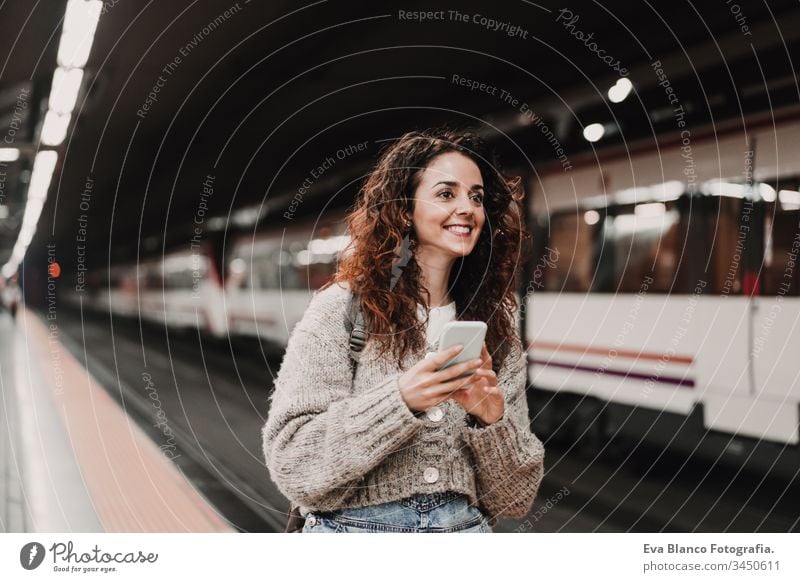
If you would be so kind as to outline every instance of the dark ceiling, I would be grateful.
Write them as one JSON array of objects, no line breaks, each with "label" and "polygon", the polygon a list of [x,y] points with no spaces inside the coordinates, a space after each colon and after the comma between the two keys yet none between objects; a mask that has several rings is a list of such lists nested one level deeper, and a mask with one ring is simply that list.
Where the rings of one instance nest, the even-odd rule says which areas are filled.
[{"label": "dark ceiling", "polygon": [[[75,268],[79,218],[84,214],[90,266],[126,260],[188,242],[201,201],[209,203],[208,218],[256,205],[265,225],[278,224],[292,196],[323,161],[349,145],[366,142],[366,149],[348,155],[314,181],[296,215],[317,213],[324,205],[349,205],[358,179],[367,171],[384,141],[408,130],[443,123],[479,126],[505,156],[506,164],[528,174],[553,163],[553,149],[519,119],[519,105],[509,105],[500,98],[453,83],[453,74],[503,89],[548,120],[570,156],[579,156],[590,145],[581,138],[581,124],[615,121],[621,131],[602,145],[645,140],[667,130],[653,113],[667,105],[649,63],[660,59],[676,88],[693,107],[691,122],[702,124],[799,102],[792,61],[798,62],[799,7],[797,1],[739,2],[739,12],[724,2],[572,2],[567,16],[563,3],[529,1],[359,4],[333,0],[307,3],[213,0],[105,1],[73,125],[60,151],[60,160],[26,265],[41,265],[47,244],[54,244],[63,269]],[[0,78],[0,132],[7,133],[19,89],[28,85],[32,96],[17,144],[30,152],[6,167],[5,195],[9,211],[0,234],[0,263],[12,248],[37,135],[41,104],[49,90],[65,1],[0,1],[0,45],[4,64]],[[620,76],[593,51],[601,49],[630,71],[639,99],[610,105],[604,92]],[[414,21],[399,17],[401,12],[444,10],[444,20]],[[487,28],[476,14],[519,28],[516,36]],[[213,175],[213,195],[203,198],[203,181]],[[87,178],[94,180],[91,195],[80,205]],[[596,47],[578,39],[575,32],[592,33]],[[220,226],[206,220],[204,237]],[[145,112],[149,92],[159,90]],[[449,12],[456,10],[467,17],[466,23]]]}]

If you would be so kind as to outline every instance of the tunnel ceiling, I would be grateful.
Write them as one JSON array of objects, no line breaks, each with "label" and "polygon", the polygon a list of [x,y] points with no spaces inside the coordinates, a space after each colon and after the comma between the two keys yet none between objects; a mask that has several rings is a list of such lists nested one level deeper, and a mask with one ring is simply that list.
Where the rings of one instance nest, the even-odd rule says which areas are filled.
[{"label": "tunnel ceiling", "polygon": [[[54,244],[64,268],[75,267],[78,236],[86,236],[86,259],[91,266],[122,261],[188,241],[200,212],[204,237],[220,227],[209,220],[255,206],[267,225],[278,220],[305,181],[307,185],[295,216],[313,215],[325,207],[350,204],[356,184],[374,160],[381,144],[405,131],[445,122],[483,126],[512,166],[528,174],[554,161],[552,149],[519,116],[523,103],[550,122],[570,155],[578,155],[589,146],[580,136],[580,124],[617,119],[631,136],[647,138],[649,111],[666,103],[649,63],[660,59],[687,99],[700,98],[712,87],[721,97],[710,106],[699,100],[698,123],[762,109],[771,95],[757,91],[742,102],[736,91],[749,81],[774,86],[773,107],[797,102],[797,87],[783,78],[791,70],[787,54],[796,58],[797,11],[795,2],[743,3],[739,18],[723,3],[571,3],[568,14],[559,12],[564,4],[544,2],[461,2],[453,15],[453,4],[319,2],[199,1],[143,2],[105,1],[74,122],[60,152],[59,163],[27,262],[42,261],[47,244]],[[6,201],[21,201],[34,150],[41,107],[49,89],[64,2],[32,3],[19,0],[0,4],[0,43],[5,61],[0,81],[0,133],[9,134],[18,93],[26,86],[31,99],[16,140],[24,155],[4,167]],[[620,75],[594,51],[602,49],[627,69],[643,100],[610,107],[604,93]],[[0,237],[0,260],[5,260],[14,242],[14,212],[10,206]],[[444,19],[420,22],[400,17],[399,11],[444,10]],[[496,88],[472,91],[454,80],[454,75]],[[594,38],[581,41],[577,31]],[[483,17],[497,22],[495,31]]]}]

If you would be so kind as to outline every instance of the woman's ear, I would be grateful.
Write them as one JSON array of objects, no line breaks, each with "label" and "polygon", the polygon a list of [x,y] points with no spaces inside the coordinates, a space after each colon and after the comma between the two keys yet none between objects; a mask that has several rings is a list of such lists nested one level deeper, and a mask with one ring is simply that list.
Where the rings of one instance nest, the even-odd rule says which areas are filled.
[{"label": "woman's ear", "polygon": [[407,230],[412,228],[413,222],[413,207],[409,210],[403,212],[404,226]]}]

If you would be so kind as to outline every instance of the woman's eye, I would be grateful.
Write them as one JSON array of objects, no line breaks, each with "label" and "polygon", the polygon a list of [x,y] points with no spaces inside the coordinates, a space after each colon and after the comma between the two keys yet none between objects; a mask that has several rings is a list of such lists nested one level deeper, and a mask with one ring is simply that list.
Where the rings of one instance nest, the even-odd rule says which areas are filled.
[{"label": "woman's eye", "polygon": [[[448,199],[450,198],[454,198],[455,196],[452,191],[446,190],[438,194],[439,197],[443,197]],[[472,200],[479,204],[482,204],[484,196],[481,194],[473,194],[471,197]]]}]

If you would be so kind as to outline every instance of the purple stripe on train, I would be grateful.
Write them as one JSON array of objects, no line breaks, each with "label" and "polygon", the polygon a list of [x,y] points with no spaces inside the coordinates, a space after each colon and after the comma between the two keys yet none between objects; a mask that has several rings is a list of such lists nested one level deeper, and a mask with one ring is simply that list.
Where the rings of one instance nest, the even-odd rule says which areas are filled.
[{"label": "purple stripe on train", "polygon": [[534,364],[545,366],[557,367],[585,372],[599,373],[646,381],[650,380],[654,382],[675,385],[680,387],[695,388],[695,381],[688,378],[647,374],[630,371],[617,370],[592,366],[588,366],[535,359],[528,360]]}]

